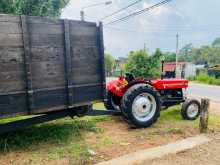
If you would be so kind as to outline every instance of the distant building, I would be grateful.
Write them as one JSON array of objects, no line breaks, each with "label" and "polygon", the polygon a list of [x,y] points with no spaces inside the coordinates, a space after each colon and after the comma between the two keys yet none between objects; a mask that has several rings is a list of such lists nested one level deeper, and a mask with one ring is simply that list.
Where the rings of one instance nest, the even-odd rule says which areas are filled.
[{"label": "distant building", "polygon": [[[176,76],[177,75],[177,78],[187,78],[191,76],[196,76],[196,65],[193,64],[188,62],[178,62],[177,65],[177,69],[176,66],[176,62],[165,62],[164,65],[164,70],[165,78],[175,78]],[[177,74],[176,73],[177,71]]]},{"label": "distant building", "polygon": [[124,74],[125,70],[125,66],[128,60],[128,58],[122,57],[118,57],[120,58],[116,59],[116,65],[113,72],[113,76],[116,76],[117,77],[123,74]]},{"label": "distant building", "polygon": [[125,64],[127,63],[128,59],[128,58],[123,57],[119,57],[116,61],[116,67],[121,70],[124,70],[125,68]]},{"label": "distant building", "polygon": [[208,73],[211,77],[212,76],[216,78],[220,78],[220,64],[213,66],[209,68],[208,69]]}]

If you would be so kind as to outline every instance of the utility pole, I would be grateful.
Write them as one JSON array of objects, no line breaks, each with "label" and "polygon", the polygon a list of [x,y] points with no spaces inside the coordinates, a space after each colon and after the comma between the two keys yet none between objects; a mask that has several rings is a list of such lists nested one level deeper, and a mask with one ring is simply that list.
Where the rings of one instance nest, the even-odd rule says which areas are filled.
[{"label": "utility pole", "polygon": [[112,1],[107,1],[105,2],[97,3],[82,7],[80,13],[80,15],[81,21],[85,21],[85,11],[84,10],[89,8],[103,5],[107,5],[105,6],[112,4]]},{"label": "utility pole", "polygon": [[179,48],[179,34],[177,34],[176,37],[176,79],[178,75],[178,70],[179,72],[178,67],[178,62]]},{"label": "utility pole", "polygon": [[80,12],[81,21],[85,21],[85,17],[84,19],[85,15],[84,17],[84,11],[83,10],[81,11]]},{"label": "utility pole", "polygon": [[146,43],[144,43],[144,50],[146,53]]}]

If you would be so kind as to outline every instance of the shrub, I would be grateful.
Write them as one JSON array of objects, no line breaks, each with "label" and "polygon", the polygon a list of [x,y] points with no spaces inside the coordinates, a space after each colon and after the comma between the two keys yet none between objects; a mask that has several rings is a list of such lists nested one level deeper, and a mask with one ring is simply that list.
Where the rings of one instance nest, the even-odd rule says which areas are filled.
[{"label": "shrub", "polygon": [[206,73],[200,73],[196,78],[197,81],[208,83],[210,78]]},{"label": "shrub", "polygon": [[218,79],[212,76],[210,76],[206,73],[205,72],[201,72],[197,77],[189,77],[189,80],[196,81],[203,83],[214,85],[220,85],[220,79]]}]

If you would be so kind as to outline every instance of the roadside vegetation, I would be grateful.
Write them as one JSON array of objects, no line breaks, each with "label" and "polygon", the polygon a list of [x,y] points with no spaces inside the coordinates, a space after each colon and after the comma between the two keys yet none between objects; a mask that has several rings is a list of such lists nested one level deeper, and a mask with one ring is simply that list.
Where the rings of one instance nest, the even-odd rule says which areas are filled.
[{"label": "roadside vegetation", "polygon": [[[211,66],[213,65],[220,64],[220,38],[216,38],[212,43],[211,45],[204,45],[200,47],[194,47],[192,43],[187,44],[181,48],[178,56],[179,61],[192,62],[190,63],[199,64],[207,64]],[[172,52],[166,52],[165,54],[164,52],[165,60],[165,61],[170,62],[174,62],[175,60],[175,56],[176,54]]]},{"label": "roadside vegetation", "polygon": [[212,76],[210,76],[206,73],[201,73],[197,76],[193,77],[189,77],[189,80],[194,81],[200,83],[208,84],[213,85],[219,85],[220,87],[220,79],[216,78]]},{"label": "roadside vegetation", "polygon": [[156,78],[160,77],[161,71],[161,65],[162,53],[159,48],[154,52],[156,53],[151,54],[146,50],[142,49],[142,50],[133,51],[129,52],[128,57],[125,63],[119,63],[115,62],[118,61],[110,54],[106,54],[105,57],[106,71],[106,75],[109,77],[115,76],[116,77],[120,76],[121,73],[131,73],[137,77],[143,76],[146,77]]},{"label": "roadside vegetation", "polygon": [[[11,164],[42,164],[55,163],[60,164],[64,162],[69,162],[69,164],[91,164],[109,159],[142,149],[153,147],[195,135],[199,133],[199,124],[198,120],[194,121],[186,121],[181,118],[180,113],[180,106],[176,106],[166,111],[161,112],[161,116],[158,122],[149,128],[141,129],[133,129],[119,116],[86,117],[73,119],[68,118],[34,126],[17,132],[6,134],[0,137],[0,161],[2,165]],[[219,116],[211,115],[210,117],[209,126],[211,131],[215,131],[219,130],[220,122]],[[93,107],[99,109],[104,109],[103,104],[97,104]]]},{"label": "roadside vegetation", "polygon": [[69,0],[1,0],[0,3],[0,13],[10,14],[17,15],[23,15],[36,16],[40,16],[59,17],[60,16],[62,9],[66,7],[69,2]]}]

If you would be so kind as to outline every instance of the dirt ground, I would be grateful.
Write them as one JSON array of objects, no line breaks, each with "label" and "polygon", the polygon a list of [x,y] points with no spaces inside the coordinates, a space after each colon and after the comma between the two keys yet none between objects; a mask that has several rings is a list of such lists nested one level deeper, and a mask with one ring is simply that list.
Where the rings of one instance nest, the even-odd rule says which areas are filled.
[{"label": "dirt ground", "polygon": [[[70,165],[93,164],[118,157],[130,153],[140,150],[154,147],[162,145],[189,137],[194,136],[198,134],[198,121],[183,121],[179,113],[179,107],[175,108],[161,113],[161,117],[156,124],[149,128],[141,129],[133,129],[120,117],[111,117],[111,119],[106,121],[96,122],[96,127],[102,131],[98,133],[90,130],[95,128],[88,128],[86,129],[80,125],[76,127],[80,132],[84,132],[79,136],[74,134],[75,138],[72,138],[71,130],[72,131],[72,120],[69,119],[56,121],[49,125],[45,124],[40,127],[33,128],[33,132],[37,131],[45,134],[44,137],[39,140],[32,140],[32,138],[38,139],[37,133],[32,137],[28,130],[21,132],[15,136],[20,138],[24,137],[32,141],[27,146],[27,148],[17,149],[12,149],[8,152],[0,152],[0,165],[42,165],[46,164],[51,165]],[[168,156],[162,159],[150,161],[148,164],[159,165],[173,165],[177,164],[183,165],[187,164],[191,165],[189,161],[196,163],[196,160],[198,165],[206,165],[206,161],[210,160],[210,165],[215,165],[220,164],[220,143],[220,136],[216,136],[214,141],[209,144],[196,148],[194,150]],[[219,117],[212,118],[213,116],[220,115],[218,108],[220,104],[212,103],[211,108],[212,119],[210,123],[214,128],[220,128],[220,122]],[[65,133],[69,134],[69,140],[63,142],[62,134],[61,133],[64,128],[68,130]],[[10,138],[13,147],[15,138]],[[51,135],[50,132],[52,130],[56,132]],[[61,139],[56,135],[60,133]],[[45,137],[50,136],[45,142]],[[80,158],[76,162],[76,158]],[[85,121],[90,120],[86,118]],[[205,157],[201,157],[203,154]],[[77,153],[77,155],[72,155]]]},{"label": "dirt ground", "polygon": [[211,111],[210,112],[214,114],[220,115],[220,103],[218,102],[210,102],[210,109]]},{"label": "dirt ground", "polygon": [[208,143],[197,147],[191,150],[186,151],[175,154],[169,155],[164,157],[160,159],[156,159],[151,161],[145,162],[143,165],[147,164],[152,165],[196,165],[219,165],[220,163],[220,134],[210,137],[214,139],[214,140]]},{"label": "dirt ground", "polygon": [[[164,129],[157,127],[157,131],[155,131],[155,127],[149,128],[147,132],[146,129],[131,129],[128,125],[121,121],[122,120],[117,118],[111,122],[100,123],[98,126],[105,129],[105,134],[100,136],[93,133],[89,134],[86,139],[88,144],[94,149],[97,154],[93,158],[93,163],[96,163],[114,158],[143,149],[150,148],[161,145],[165,144],[192,136],[193,136],[199,133],[196,129],[190,128],[186,132],[179,129],[170,130],[168,129]],[[103,143],[103,146],[100,146],[100,138]]]}]

